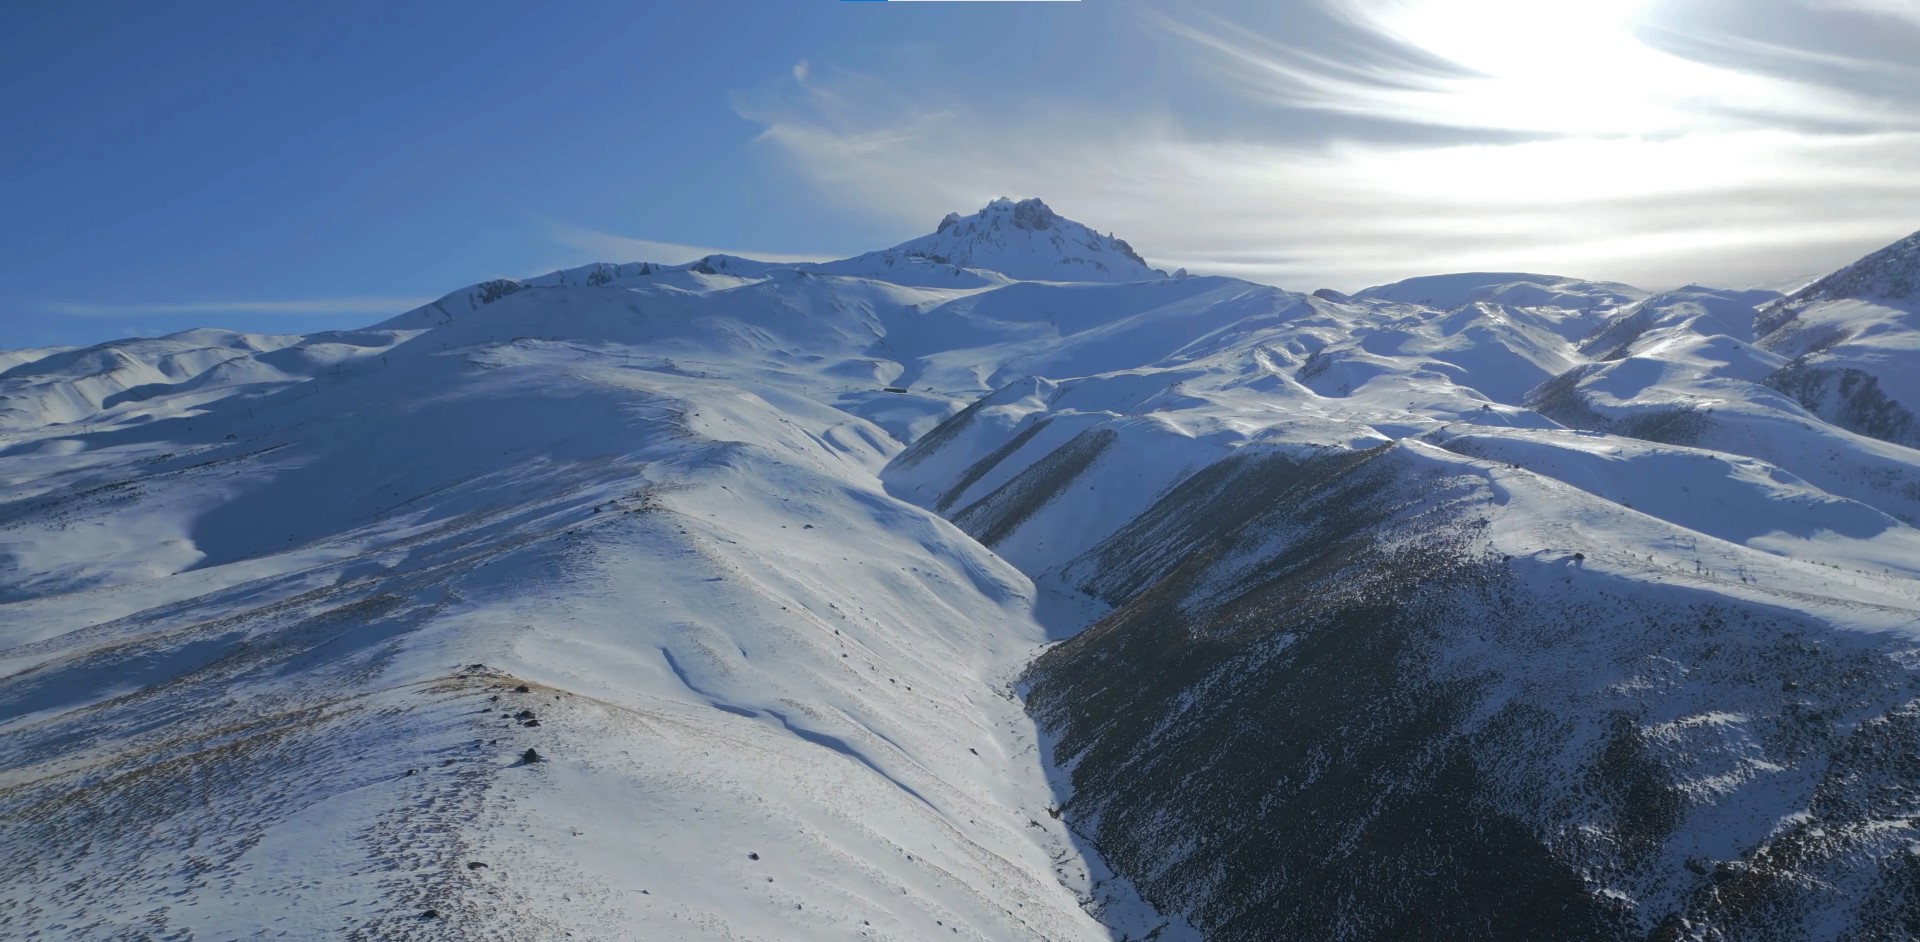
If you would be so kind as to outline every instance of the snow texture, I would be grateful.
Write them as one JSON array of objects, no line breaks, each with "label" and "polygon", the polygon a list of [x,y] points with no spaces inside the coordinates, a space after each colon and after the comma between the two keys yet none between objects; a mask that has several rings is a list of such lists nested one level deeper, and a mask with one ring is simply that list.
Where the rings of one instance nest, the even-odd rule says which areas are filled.
[{"label": "snow texture", "polygon": [[[73,349],[0,351],[0,937],[15,939],[1000,939],[1391,938],[1492,927],[1494,936],[1892,938],[1915,921],[1920,691],[1920,347],[1912,238],[1790,296],[1692,286],[1670,293],[1526,273],[1433,276],[1341,296],[1152,270],[1131,247],[1030,201],[999,200],[898,247],[836,262],[784,265],[717,255],[687,265],[605,264],[472,286],[363,330],[276,337],[205,329]],[[1560,908],[1506,918],[1515,885]]]}]

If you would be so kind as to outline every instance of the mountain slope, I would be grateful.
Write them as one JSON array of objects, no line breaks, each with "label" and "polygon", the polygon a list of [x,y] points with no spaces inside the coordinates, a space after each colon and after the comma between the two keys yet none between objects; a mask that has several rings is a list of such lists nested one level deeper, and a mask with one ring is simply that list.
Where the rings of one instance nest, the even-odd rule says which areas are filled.
[{"label": "mountain slope", "polygon": [[[935,507],[1047,585],[1115,605],[1115,611],[1038,659],[1025,677],[1029,706],[1051,735],[1066,782],[1064,812],[1160,909],[1184,913],[1207,938],[1904,938],[1920,919],[1910,850],[1920,795],[1914,664],[1920,603],[1911,485],[1920,455],[1827,424],[1763,385],[1786,361],[1752,344],[1754,308],[1776,296],[1693,289],[1644,301],[1604,289],[1589,302],[1557,296],[1539,313],[1462,295],[1446,310],[1392,299],[1317,297],[1291,316],[1250,320],[1199,358],[1182,354],[1121,374],[1012,387],[924,438],[887,469],[890,490]],[[1570,311],[1587,318],[1584,331],[1553,329]]]},{"label": "mountain slope", "polygon": [[[1873,369],[1884,391],[1903,381],[1905,301],[1890,296],[1903,255],[1791,297],[1693,287],[1655,296],[1624,286],[1536,275],[1442,275],[1344,296],[1153,272],[1128,246],[1030,202],[1000,201],[891,250],[815,265],[715,256],[684,265],[606,264],[472,286],[364,331],[281,338],[210,331],[5,357],[0,388],[0,933],[10,938],[714,939],[1899,938],[1913,931],[1920,747],[1920,452],[1785,389],[1793,369]],[[1829,322],[1852,332],[1839,344],[1802,343]]]},{"label": "mountain slope", "polygon": [[1792,360],[1766,381],[1824,419],[1849,430],[1907,447],[1920,447],[1920,382],[1914,371],[1920,364],[1920,232],[1821,279],[1770,307],[1760,315],[1761,345]]},{"label": "mountain slope", "polygon": [[[516,938],[523,929],[611,936],[637,921],[660,939],[875,931],[879,937],[1093,937],[1094,923],[1058,883],[1049,858],[1071,846],[1024,826],[1047,802],[1039,767],[1018,755],[1021,714],[995,692],[996,678],[1039,634],[1020,613],[1025,579],[944,532],[946,525],[856,483],[883,457],[879,430],[801,401],[581,357],[567,345],[520,343],[432,354],[294,402],[253,405],[254,416],[198,414],[191,460],[153,459],[185,430],[143,427],[137,440],[89,440],[99,474],[112,468],[118,488],[60,488],[13,510],[11,537],[44,524],[43,548],[132,502],[201,554],[176,575],[30,584],[7,623],[46,639],[9,638],[5,801],[9,855],[10,937],[66,937],[85,918],[100,935],[135,927],[215,938],[247,933],[260,912],[291,908],[293,936]],[[219,908],[162,908],[163,899],[222,886]],[[106,891],[147,907],[109,917]],[[317,863],[296,856],[312,840],[333,849]]]},{"label": "mountain slope", "polygon": [[[1741,938],[1892,937],[1920,914],[1909,897],[1913,746],[1920,745],[1911,635],[1834,633],[1833,618],[1883,631],[1914,618],[1912,582],[1890,608],[1757,587],[1805,584],[1811,567],[1710,546],[1708,575],[1671,556],[1651,563],[1631,551],[1664,530],[1551,481],[1401,445],[1309,463],[1248,455],[1210,487],[1173,492],[1151,518],[1197,521],[1177,562],[1103,622],[1041,658],[1027,676],[1033,710],[1061,737],[1054,758],[1073,771],[1068,817],[1102,835],[1101,848],[1158,903],[1188,913],[1209,939],[1466,937],[1545,938],[1737,937]],[[1136,557],[1158,529],[1125,531],[1101,552]],[[1277,475],[1296,482],[1278,494],[1254,483]]]},{"label": "mountain slope", "polygon": [[93,393],[8,433],[1,456],[0,551],[7,561],[0,635],[5,933],[9,938],[241,937],[278,912],[271,934],[292,938],[619,938],[644,925],[649,938],[1106,938],[1092,911],[1139,934],[1160,926],[1045,809],[1053,801],[1030,723],[1004,686],[1043,638],[1030,581],[929,513],[885,497],[874,475],[910,427],[946,416],[952,399],[881,391],[903,366],[871,355],[876,331],[953,295],[771,266],[759,277],[611,265],[618,279],[556,275],[513,290],[473,289],[400,319],[328,362],[338,338],[201,337],[116,345],[16,366],[32,390],[84,381],[107,356],[153,389],[135,406]]}]

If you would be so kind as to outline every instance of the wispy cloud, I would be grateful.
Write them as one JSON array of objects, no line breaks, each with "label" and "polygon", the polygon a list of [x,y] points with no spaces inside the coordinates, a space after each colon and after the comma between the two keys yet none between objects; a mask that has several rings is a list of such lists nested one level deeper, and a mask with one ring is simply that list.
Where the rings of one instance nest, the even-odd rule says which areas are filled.
[{"label": "wispy cloud", "polygon": [[1809,0],[1814,8],[1872,14],[1901,19],[1920,24],[1920,0]]},{"label": "wispy cloud", "polygon": [[[1428,126],[1565,135],[1651,135],[1701,132],[1708,129],[1796,126],[1920,127],[1917,101],[1897,102],[1838,83],[1805,81],[1805,75],[1768,67],[1795,59],[1868,69],[1885,63],[1866,63],[1727,34],[1703,23],[1661,17],[1649,0],[1585,0],[1573,4],[1528,0],[1324,0],[1330,16],[1382,47],[1413,50],[1424,60],[1436,60],[1451,68],[1437,68],[1404,58],[1331,58],[1300,42],[1272,39],[1222,18],[1199,14],[1146,14],[1153,27],[1190,45],[1196,62],[1253,100]],[[1712,48],[1723,54],[1712,57],[1689,56],[1686,52]],[[1910,62],[1899,72],[1920,82],[1920,72]]]},{"label": "wispy cloud", "polygon": [[101,303],[58,301],[45,302],[42,307],[60,316],[91,318],[110,318],[152,316],[243,314],[274,316],[289,315],[397,314],[435,300],[429,297],[352,296],[350,297],[268,300],[210,300],[204,301]]},{"label": "wispy cloud", "polygon": [[[1723,55],[1695,55],[1652,39],[1686,27],[1641,0],[1595,0],[1591,5],[1509,0],[1325,0],[1324,14],[1354,35],[1376,37],[1373,54],[1333,53],[1202,14],[1147,15],[1144,25],[1193,55],[1195,74],[1238,100],[1244,117],[1237,137],[1201,132],[1171,112],[1108,102],[1031,100],[1014,109],[966,100],[950,86],[847,73],[816,61],[769,91],[737,99],[736,111],[763,126],[759,139],[833,201],[914,230],[997,195],[1040,195],[1063,213],[1128,237],[1157,264],[1235,274],[1295,287],[1355,287],[1434,271],[1529,268],[1660,286],[1698,280],[1740,285],[1835,265],[1920,227],[1920,82],[1903,95],[1852,82],[1904,64],[1825,61],[1819,47],[1787,46],[1792,56],[1825,70],[1818,81],[1755,52],[1759,40],[1697,28]],[[1328,130],[1301,134],[1288,109],[1400,123],[1413,131],[1387,142]]]},{"label": "wispy cloud", "polygon": [[832,260],[833,256],[725,249],[633,238],[560,223],[547,222],[549,237],[557,243],[589,253],[597,261],[646,261],[673,264],[689,262],[713,255],[730,255],[777,263],[794,263]]}]

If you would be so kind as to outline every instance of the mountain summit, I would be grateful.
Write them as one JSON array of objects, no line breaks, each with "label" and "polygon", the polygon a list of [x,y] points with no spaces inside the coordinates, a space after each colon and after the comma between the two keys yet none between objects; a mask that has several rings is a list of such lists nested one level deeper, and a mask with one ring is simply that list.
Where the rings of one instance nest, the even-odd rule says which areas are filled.
[{"label": "mountain summit", "polygon": [[1016,280],[1124,283],[1167,278],[1166,272],[1153,268],[1124,240],[1103,234],[1057,213],[1039,199],[1013,200],[1000,197],[969,217],[951,213],[942,219],[935,232],[880,251],[821,266],[825,271],[860,270],[876,266],[893,269],[916,262],[995,272]]}]

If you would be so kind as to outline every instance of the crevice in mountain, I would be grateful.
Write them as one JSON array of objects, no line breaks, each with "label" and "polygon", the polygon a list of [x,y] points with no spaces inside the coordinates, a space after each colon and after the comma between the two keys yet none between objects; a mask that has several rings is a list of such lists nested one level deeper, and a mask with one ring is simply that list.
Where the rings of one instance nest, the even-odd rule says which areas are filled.
[{"label": "crevice in mountain", "polygon": [[995,546],[1051,501],[1101,457],[1115,442],[1117,434],[1109,428],[1095,428],[1082,432],[993,491],[952,516],[953,522],[986,546]]},{"label": "crevice in mountain", "polygon": [[1568,371],[1538,386],[1525,397],[1526,404],[1542,415],[1569,428],[1616,435],[1669,445],[1694,446],[1701,442],[1711,426],[1711,409],[1688,404],[1652,409],[1640,409],[1620,418],[1613,418],[1599,412],[1590,405],[1579,387],[1582,381],[1604,367],[1600,364],[1588,364]]},{"label": "crevice in mountain", "polygon": [[1043,418],[1030,424],[968,468],[950,488],[935,502],[935,510],[942,513],[946,512],[977,482],[1048,427],[1052,419]]}]

